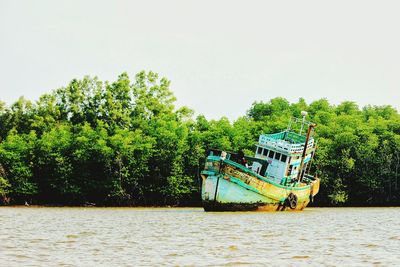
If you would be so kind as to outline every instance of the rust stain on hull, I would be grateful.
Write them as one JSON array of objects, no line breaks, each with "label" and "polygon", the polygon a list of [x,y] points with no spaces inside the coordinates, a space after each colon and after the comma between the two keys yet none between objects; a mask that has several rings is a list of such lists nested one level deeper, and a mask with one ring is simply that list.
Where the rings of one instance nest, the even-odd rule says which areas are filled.
[{"label": "rust stain on hull", "polygon": [[293,209],[287,206],[280,204],[257,203],[224,203],[212,202],[204,201],[203,206],[205,211],[256,211],[263,212],[286,211],[302,211],[308,205],[309,201],[301,202]]}]

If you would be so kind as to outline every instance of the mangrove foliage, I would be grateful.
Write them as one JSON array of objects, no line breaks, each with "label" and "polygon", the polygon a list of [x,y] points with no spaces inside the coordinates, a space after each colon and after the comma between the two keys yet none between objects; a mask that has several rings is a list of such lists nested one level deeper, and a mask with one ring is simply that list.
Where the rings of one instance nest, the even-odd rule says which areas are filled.
[{"label": "mangrove foliage", "polygon": [[397,110],[390,106],[368,106],[361,108],[355,103],[347,101],[335,106],[323,98],[308,104],[302,98],[296,103],[291,103],[284,98],[276,98],[263,102],[255,102],[243,116],[231,122],[225,117],[215,120],[208,120],[201,115],[195,118],[191,109],[184,107],[178,109],[174,107],[175,98],[170,89],[170,81],[159,77],[155,72],[139,72],[132,80],[126,73],[121,74],[115,82],[104,82],[95,77],[86,77],[72,80],[67,86],[44,95],[34,102],[21,98],[10,106],[0,102],[0,201],[4,204],[19,204],[23,203],[42,204],[79,205],[83,203],[94,203],[98,205],[200,205],[199,171],[203,166],[208,147],[232,151],[244,150],[248,154],[253,155],[254,145],[261,133],[271,133],[286,129],[289,118],[293,116],[299,117],[302,110],[308,111],[310,120],[317,123],[316,137],[318,141],[318,148],[312,168],[322,180],[321,189],[315,200],[317,205],[400,205],[399,169],[400,165],[400,116]]}]

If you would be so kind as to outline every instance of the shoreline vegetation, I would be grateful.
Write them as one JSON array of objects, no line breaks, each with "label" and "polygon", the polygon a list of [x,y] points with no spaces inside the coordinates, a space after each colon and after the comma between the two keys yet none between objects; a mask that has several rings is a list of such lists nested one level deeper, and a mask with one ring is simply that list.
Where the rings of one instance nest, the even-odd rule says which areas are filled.
[{"label": "shoreline vegetation", "polygon": [[[79,205],[72,205],[50,204],[34,204],[30,205],[20,204],[13,204],[11,205],[0,205],[0,208],[124,208],[147,209],[200,209],[204,208],[200,205],[189,206],[175,205],[153,206],[143,206],[137,205],[131,206],[127,205],[119,206],[107,206],[87,205],[83,204]],[[314,208],[400,208],[400,205],[365,205],[353,206],[345,205],[347,206],[329,205],[323,206],[313,204],[315,205],[308,205],[305,209]],[[240,211],[243,212],[255,212],[253,211]],[[234,210],[230,212],[235,212]],[[297,212],[299,211],[294,211]]]},{"label": "shoreline vegetation", "polygon": [[207,120],[202,114],[194,118],[194,112],[187,107],[174,108],[175,98],[170,89],[170,81],[165,78],[159,78],[157,73],[141,71],[132,80],[127,73],[122,73],[115,82],[100,81],[97,77],[85,77],[80,80],[74,79],[66,86],[44,95],[34,102],[21,98],[9,106],[0,101],[0,205],[76,206],[90,205],[101,207],[109,206],[144,207],[197,207],[201,205],[199,171],[203,168],[207,149],[214,148],[230,151],[242,150],[249,155],[254,155],[254,145],[260,134],[280,131],[286,128],[290,117],[299,117],[302,110],[309,112],[308,120],[317,123],[316,136],[318,146],[311,170],[321,178],[321,188],[312,207],[350,206],[355,207],[400,206],[400,115],[396,109],[390,106],[367,106],[360,108],[355,102],[345,101],[338,105],[332,105],[325,98],[308,103],[301,98],[294,104],[281,97],[271,99],[267,102],[254,102],[245,115],[232,122],[225,117],[215,120]]}]

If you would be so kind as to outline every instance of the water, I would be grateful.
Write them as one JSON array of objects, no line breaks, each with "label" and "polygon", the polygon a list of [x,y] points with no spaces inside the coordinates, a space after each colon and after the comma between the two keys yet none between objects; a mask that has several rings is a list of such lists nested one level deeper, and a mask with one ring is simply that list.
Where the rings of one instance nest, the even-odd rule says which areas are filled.
[{"label": "water", "polygon": [[346,266],[371,265],[384,266],[400,264],[400,208],[308,208],[302,212],[261,213],[253,212],[229,213],[206,213],[196,208],[161,209],[157,208],[13,208],[2,207],[0,211],[0,266],[164,266],[263,266],[267,265],[302,266]]}]

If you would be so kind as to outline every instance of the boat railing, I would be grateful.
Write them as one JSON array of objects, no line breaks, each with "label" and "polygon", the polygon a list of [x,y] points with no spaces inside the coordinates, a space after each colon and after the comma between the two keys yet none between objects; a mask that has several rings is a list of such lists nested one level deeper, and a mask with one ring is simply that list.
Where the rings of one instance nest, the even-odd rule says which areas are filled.
[{"label": "boat railing", "polygon": [[212,159],[206,161],[204,168],[205,171],[212,172],[218,172],[220,167],[220,163],[219,160],[215,160],[218,158],[216,156],[213,161]]},{"label": "boat railing", "polygon": [[[292,144],[287,142],[287,141],[275,139],[263,138],[260,137],[259,143],[261,146],[265,146],[274,148],[282,150],[289,153],[300,153],[302,152],[304,147],[304,143]],[[314,145],[314,141],[315,140],[311,139],[307,147],[308,149],[313,147]]]},{"label": "boat railing", "polygon": [[303,178],[302,180],[307,183],[310,183],[316,180],[316,178],[312,175],[308,174],[304,174]]}]

